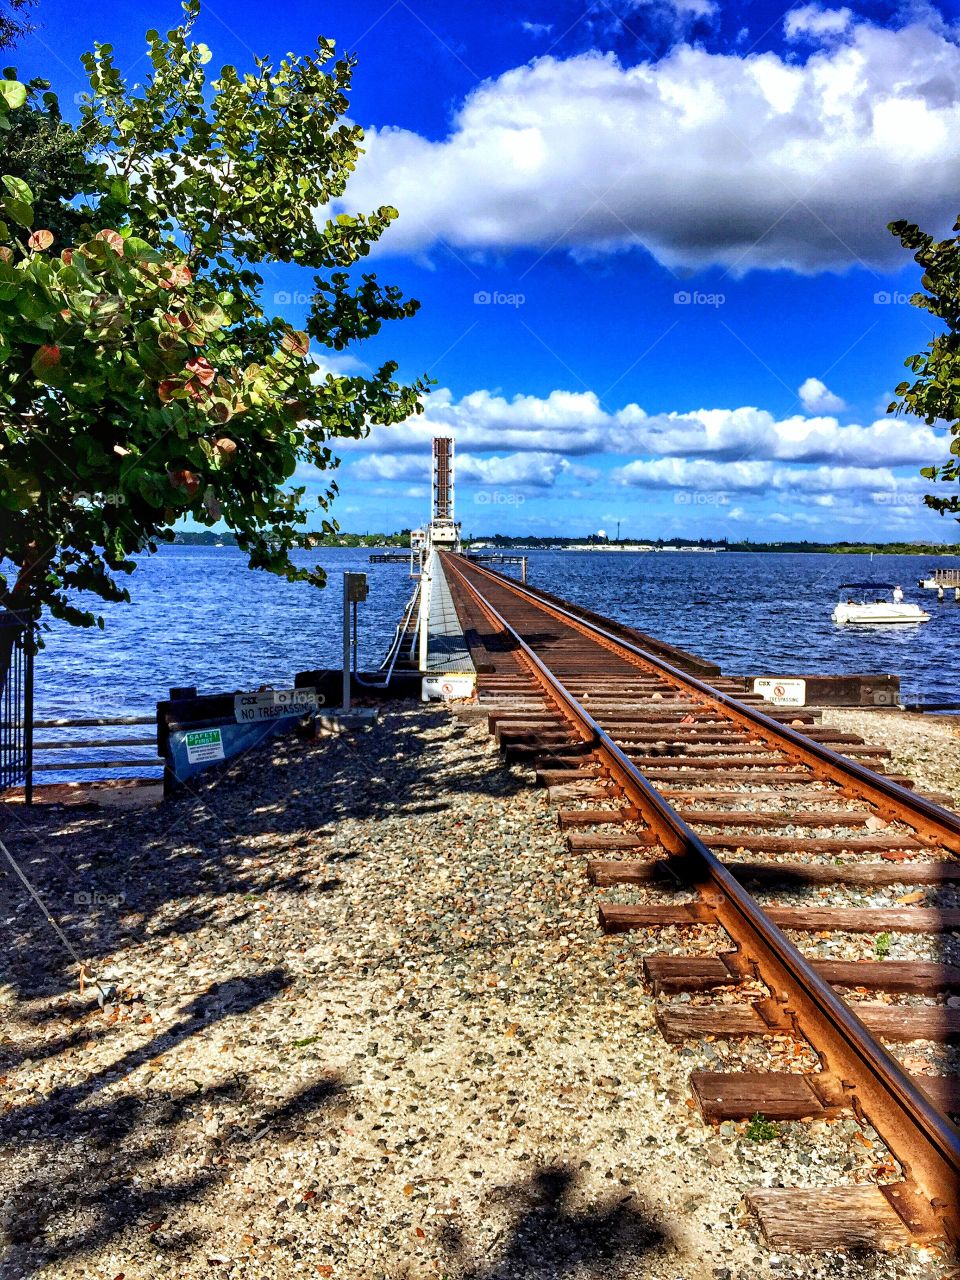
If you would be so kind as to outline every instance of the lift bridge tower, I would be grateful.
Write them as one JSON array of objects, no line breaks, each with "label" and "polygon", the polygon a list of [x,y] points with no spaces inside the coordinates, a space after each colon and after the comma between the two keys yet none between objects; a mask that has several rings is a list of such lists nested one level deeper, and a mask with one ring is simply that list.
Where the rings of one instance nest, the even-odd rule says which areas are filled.
[{"label": "lift bridge tower", "polygon": [[431,616],[445,612],[446,586],[436,553],[440,551],[460,551],[460,526],[454,518],[454,440],[447,437],[436,437],[432,443],[432,502],[430,522],[424,530],[415,530],[411,538],[411,551],[419,545],[420,563],[420,621],[419,630],[421,671],[427,669],[428,636]]},{"label": "lift bridge tower", "polygon": [[454,520],[454,439],[446,437],[433,438],[432,467],[432,511],[429,529],[429,542],[434,550],[460,550],[459,526]]}]

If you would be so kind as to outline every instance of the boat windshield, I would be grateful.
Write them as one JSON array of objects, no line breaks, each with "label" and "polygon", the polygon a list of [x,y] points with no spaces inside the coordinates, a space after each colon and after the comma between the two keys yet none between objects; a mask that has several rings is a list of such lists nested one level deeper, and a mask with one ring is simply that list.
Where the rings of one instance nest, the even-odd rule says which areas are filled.
[{"label": "boat windshield", "polygon": [[894,589],[894,584],[872,581],[840,584],[838,591],[839,597],[848,604],[870,602],[887,603],[890,595]]}]

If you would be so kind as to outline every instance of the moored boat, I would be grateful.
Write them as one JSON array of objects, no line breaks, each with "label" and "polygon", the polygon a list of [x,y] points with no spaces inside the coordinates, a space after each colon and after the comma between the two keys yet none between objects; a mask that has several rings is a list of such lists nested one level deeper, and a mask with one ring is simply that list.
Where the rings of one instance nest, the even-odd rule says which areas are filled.
[{"label": "moored boat", "polygon": [[842,624],[908,624],[929,621],[931,615],[915,604],[904,600],[902,589],[897,585],[879,582],[842,583],[839,588],[840,598],[832,614],[832,621]]}]

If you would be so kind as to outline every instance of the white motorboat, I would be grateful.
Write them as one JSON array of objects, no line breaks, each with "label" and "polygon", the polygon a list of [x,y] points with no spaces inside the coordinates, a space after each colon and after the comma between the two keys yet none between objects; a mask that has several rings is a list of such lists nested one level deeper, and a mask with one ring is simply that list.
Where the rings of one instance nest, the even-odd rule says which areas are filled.
[{"label": "white motorboat", "polygon": [[901,624],[920,623],[930,620],[931,615],[917,605],[903,600],[902,590],[893,584],[877,582],[842,583],[839,588],[840,598],[832,614],[832,621],[842,624]]}]

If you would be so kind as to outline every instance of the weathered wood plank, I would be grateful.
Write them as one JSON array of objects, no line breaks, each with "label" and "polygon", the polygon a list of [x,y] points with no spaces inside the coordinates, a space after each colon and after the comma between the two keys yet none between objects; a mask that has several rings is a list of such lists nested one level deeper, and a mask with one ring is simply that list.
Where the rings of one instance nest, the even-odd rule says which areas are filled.
[{"label": "weathered wood plank", "polygon": [[692,825],[721,825],[776,828],[781,826],[828,827],[838,826],[863,827],[871,817],[869,810],[849,811],[836,810],[819,812],[815,811],[790,812],[760,812],[753,810],[712,810],[700,809],[690,806],[681,806],[680,811],[685,820]]},{"label": "weathered wood plank", "polygon": [[578,827],[597,825],[622,825],[631,821],[638,822],[638,816],[634,811],[626,809],[580,810],[575,809],[571,810],[561,809],[557,814],[559,826],[563,830]]},{"label": "weathered wood plank", "polygon": [[657,1026],[668,1043],[679,1043],[691,1039],[700,1039],[708,1035],[717,1038],[733,1038],[779,1034],[761,1016],[752,1004],[736,1005],[710,1005],[698,1006],[677,1004],[659,1008],[655,1015]]},{"label": "weathered wood plank", "polygon": [[[814,961],[810,964],[820,976],[831,985],[908,994],[928,994],[960,990],[960,968],[933,961]],[[644,975],[656,993],[672,994],[682,991],[701,991],[737,983],[732,952],[729,963],[720,955],[680,956],[653,954],[643,960]]]},{"label": "weathered wood plank", "polygon": [[[778,884],[789,886],[819,886],[839,884],[889,886],[903,884],[942,885],[960,883],[960,862],[908,862],[898,863],[872,861],[842,864],[770,863],[737,860],[723,863],[739,881],[767,886]],[[684,872],[681,859],[669,858],[643,861],[624,860],[616,861],[592,860],[587,867],[588,878],[595,884],[670,882]]]},{"label": "weathered wood plank", "polygon": [[908,1246],[913,1237],[882,1191],[872,1184],[821,1189],[774,1188],[750,1190],[746,1197],[749,1206],[757,1214],[764,1237],[772,1249],[795,1251],[850,1249],[888,1250]]},{"label": "weathered wood plank", "polygon": [[585,782],[602,778],[602,770],[597,766],[580,767],[580,761],[576,766],[563,768],[538,768],[536,774],[536,780],[539,785],[549,787],[560,785],[577,785],[581,782]]},{"label": "weathered wood plank", "polygon": [[[882,931],[933,934],[960,929],[960,910],[924,908],[877,908],[865,909],[764,907],[767,917],[782,928],[803,932],[845,932],[874,934]],[[622,932],[634,928],[691,923],[714,918],[705,904],[685,904],[684,910],[699,906],[709,915],[703,916],[688,914],[686,921],[675,918],[678,908],[674,906],[635,906],[631,904],[604,904],[601,908],[601,922],[607,932]]]},{"label": "weathered wood plank", "polygon": [[814,967],[825,980],[835,986],[856,987],[908,994],[927,994],[960,990],[960,968],[934,961],[815,961]]},{"label": "weathered wood plank", "polygon": [[960,928],[960,910],[952,909],[875,907],[870,909],[810,908],[786,908],[770,907],[764,909],[767,916],[782,928],[800,931],[828,931],[862,933],[895,932],[936,934]]},{"label": "weathered wood plank", "polygon": [[956,1076],[938,1076],[916,1075],[912,1079],[927,1095],[938,1109],[949,1115],[955,1115],[960,1114],[960,1079]]},{"label": "weathered wood plank", "polygon": [[567,845],[571,853],[581,854],[597,850],[629,850],[647,847],[657,847],[658,839],[651,830],[637,832],[574,832],[567,836]]},{"label": "weathered wood plank", "polygon": [[643,958],[644,976],[655,994],[675,994],[682,991],[708,990],[721,986],[734,985],[739,980],[719,955],[680,956],[653,954]]},{"label": "weathered wood plank", "polygon": [[[725,1038],[777,1034],[777,1029],[766,1022],[754,1005],[678,1005],[661,1007],[656,1014],[657,1025],[668,1042],[675,1043],[708,1035]],[[869,1030],[881,1039],[898,1042],[927,1040],[942,1044],[960,1039],[960,1011],[940,1006],[903,1006],[856,1003],[851,1008]]]},{"label": "weathered wood plank", "polygon": [[596,800],[609,798],[609,792],[603,787],[593,782],[586,780],[582,782],[566,782],[555,784],[550,784],[548,788],[548,798],[550,802],[558,804],[569,800]]},{"label": "weathered wood plank", "polygon": [[693,1072],[690,1078],[691,1088],[704,1119],[713,1122],[751,1118],[758,1114],[769,1120],[793,1121],[832,1114],[843,1108],[827,1106],[809,1076],[801,1074],[750,1072],[724,1073]]},{"label": "weathered wood plank", "polygon": [[834,837],[802,836],[778,836],[759,834],[700,833],[702,840],[712,848],[729,850],[744,849],[757,852],[789,852],[832,853],[845,851],[863,853],[883,852],[889,850],[918,850],[924,847],[920,842],[911,836],[902,834]]},{"label": "weathered wood plank", "polygon": [[625,932],[635,928],[677,926],[716,922],[713,909],[703,903],[694,902],[667,906],[660,905],[648,906],[639,906],[605,903],[598,908],[601,927],[605,933]]},{"label": "weathered wood plank", "polygon": [[939,1006],[872,1005],[858,1002],[851,1005],[854,1011],[875,1036],[885,1040],[903,1043],[918,1040],[927,1040],[942,1044],[960,1040],[960,1010]]}]

